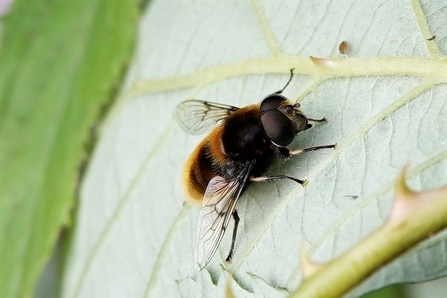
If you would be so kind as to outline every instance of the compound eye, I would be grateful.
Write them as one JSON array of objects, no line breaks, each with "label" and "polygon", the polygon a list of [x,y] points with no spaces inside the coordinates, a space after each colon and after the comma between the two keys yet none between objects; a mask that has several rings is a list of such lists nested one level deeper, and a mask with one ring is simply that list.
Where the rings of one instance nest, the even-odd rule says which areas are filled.
[{"label": "compound eye", "polygon": [[265,132],[268,137],[271,141],[277,145],[282,146],[286,146],[290,144],[293,140],[296,134],[296,130],[291,120],[281,112],[277,110],[270,110],[261,115],[261,121]]},{"label": "compound eye", "polygon": [[283,96],[275,94],[274,94],[266,97],[262,102],[260,107],[261,115],[266,112],[270,110],[276,110],[280,105],[283,101],[287,100],[288,99]]}]

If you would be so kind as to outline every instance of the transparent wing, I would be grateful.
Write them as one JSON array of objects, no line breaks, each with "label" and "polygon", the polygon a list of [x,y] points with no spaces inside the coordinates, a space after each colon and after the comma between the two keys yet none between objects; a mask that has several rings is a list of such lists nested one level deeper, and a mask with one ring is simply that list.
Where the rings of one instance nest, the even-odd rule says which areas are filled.
[{"label": "transparent wing", "polygon": [[246,184],[252,168],[253,164],[248,161],[237,173],[234,178],[227,180],[220,176],[214,177],[209,183],[206,189],[199,216],[197,231],[196,266],[196,270],[200,270],[206,266],[214,255],[221,241],[237,202]]},{"label": "transparent wing", "polygon": [[209,130],[216,125],[216,123],[223,119],[238,109],[239,108],[233,106],[222,104],[198,100],[187,100],[177,106],[174,113],[176,120],[184,131],[190,134],[196,135],[201,134]]}]

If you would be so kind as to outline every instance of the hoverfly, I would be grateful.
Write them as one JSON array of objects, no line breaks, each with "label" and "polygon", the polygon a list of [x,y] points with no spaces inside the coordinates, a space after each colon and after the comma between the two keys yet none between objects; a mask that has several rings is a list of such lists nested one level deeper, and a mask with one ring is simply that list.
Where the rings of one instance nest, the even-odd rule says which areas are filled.
[{"label": "hoverfly", "polygon": [[308,122],[325,122],[326,118],[318,119],[308,118],[301,112],[299,103],[293,103],[282,94],[291,81],[293,76],[292,68],[289,80],[282,89],[265,97],[260,104],[254,104],[240,108],[234,106],[198,100],[187,100],[178,105],[175,110],[176,120],[184,131],[190,134],[200,134],[214,128],[193,151],[185,165],[182,178],[187,197],[192,202],[199,202],[201,206],[197,230],[196,269],[201,270],[209,263],[216,251],[228,226],[231,216],[235,220],[230,251],[225,261],[231,261],[234,250],[239,219],[236,207],[237,202],[250,182],[269,181],[284,179],[290,179],[304,186],[307,181],[284,175],[271,175],[267,176],[263,174],[272,159],[276,149],[285,158],[320,149],[335,148],[336,144],[310,147],[296,150],[291,150],[286,147],[294,140],[296,134],[313,126]]}]

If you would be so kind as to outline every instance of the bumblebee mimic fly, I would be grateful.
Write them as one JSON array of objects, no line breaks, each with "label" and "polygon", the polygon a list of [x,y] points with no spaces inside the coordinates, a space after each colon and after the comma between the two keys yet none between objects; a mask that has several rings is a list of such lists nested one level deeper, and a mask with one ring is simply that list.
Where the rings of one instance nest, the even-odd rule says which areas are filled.
[{"label": "bumblebee mimic fly", "polygon": [[235,222],[230,250],[226,261],[230,262],[234,251],[239,218],[236,208],[236,204],[244,191],[251,182],[268,181],[283,179],[289,179],[305,186],[306,181],[285,175],[263,175],[273,157],[276,150],[287,159],[295,155],[320,149],[335,148],[336,144],[310,147],[296,150],[289,150],[286,146],[290,144],[298,133],[313,127],[309,122],[325,122],[326,118],[318,119],[308,118],[301,112],[299,103],[293,103],[282,94],[291,81],[293,76],[292,68],[289,80],[282,89],[267,96],[259,103],[240,108],[234,106],[198,100],[187,100],[178,105],[175,110],[175,118],[185,132],[195,135],[212,130],[195,149],[186,162],[182,176],[185,191],[189,201],[201,203],[197,231],[197,242],[195,260],[195,268],[201,270],[207,265],[214,255],[220,243],[232,216]]}]

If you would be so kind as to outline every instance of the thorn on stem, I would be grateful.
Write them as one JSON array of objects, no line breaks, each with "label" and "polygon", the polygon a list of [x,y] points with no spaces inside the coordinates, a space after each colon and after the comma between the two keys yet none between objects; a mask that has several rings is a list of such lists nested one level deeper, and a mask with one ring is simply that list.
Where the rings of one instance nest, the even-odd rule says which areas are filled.
[{"label": "thorn on stem", "polygon": [[306,241],[304,237],[303,235],[300,251],[300,260],[301,268],[303,276],[303,280],[308,278],[316,272],[321,266],[320,264],[311,261],[307,252],[305,245]]},{"label": "thorn on stem", "polygon": [[333,69],[337,66],[337,62],[335,60],[328,58],[322,58],[311,56],[310,55],[310,60],[317,66],[329,69]]},{"label": "thorn on stem", "polygon": [[414,211],[417,207],[418,203],[416,199],[418,195],[407,186],[405,177],[408,167],[407,163],[403,168],[399,176],[396,181],[395,189],[396,189],[395,193],[395,197],[391,211],[389,221],[396,220],[405,216],[410,212]]}]

